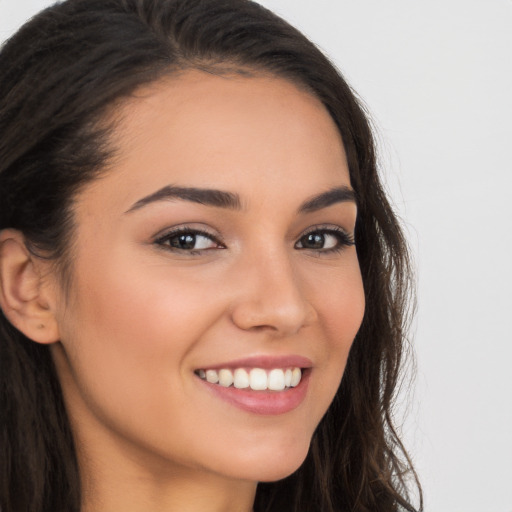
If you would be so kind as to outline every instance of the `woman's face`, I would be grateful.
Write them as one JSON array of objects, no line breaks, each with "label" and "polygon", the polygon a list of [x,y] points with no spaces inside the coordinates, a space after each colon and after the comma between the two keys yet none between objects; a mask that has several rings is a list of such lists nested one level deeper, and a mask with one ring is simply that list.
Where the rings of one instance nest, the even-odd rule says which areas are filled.
[{"label": "woman's face", "polygon": [[177,473],[190,471],[252,481],[278,480],[294,471],[303,462],[313,433],[340,384],[350,347],[362,320],[364,305],[363,289],[353,236],[356,212],[343,146],[333,121],[318,100],[284,80],[267,77],[218,76],[192,71],[140,91],[116,113],[120,120],[113,142],[119,154],[107,174],[85,187],[76,199],[71,292],[56,297],[61,342],[52,348],[80,451],[93,466],[127,464]]}]

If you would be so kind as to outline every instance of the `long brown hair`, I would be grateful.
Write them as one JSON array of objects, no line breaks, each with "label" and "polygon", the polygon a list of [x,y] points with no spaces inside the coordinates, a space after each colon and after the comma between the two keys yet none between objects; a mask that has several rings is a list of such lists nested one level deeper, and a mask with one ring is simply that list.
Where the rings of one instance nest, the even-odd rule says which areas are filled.
[{"label": "long brown hair", "polygon": [[[356,241],[367,304],[363,323],[353,345],[342,383],[330,408],[313,436],[310,452],[301,468],[283,481],[259,484],[254,511],[384,512],[421,510],[421,490],[409,459],[392,424],[392,407],[404,353],[407,312],[410,301],[410,270],[405,240],[378,178],[374,143],[366,114],[348,85],[328,59],[302,34],[265,8],[249,0],[68,0],[39,13],[2,47],[0,60],[0,227],[21,230],[28,241],[30,250],[56,260],[65,280],[73,266],[69,251],[73,235],[72,201],[79,189],[106,169],[111,155],[108,130],[102,121],[115,104],[143,85],[185,69],[201,69],[213,72],[264,72],[288,79],[321,99],[339,129],[347,155],[352,185],[356,193],[359,210],[356,228]],[[34,343],[12,327],[0,311],[0,507],[3,512],[80,511],[80,476],[72,435],[54,366],[47,347]],[[412,504],[408,491],[410,483],[419,491],[419,509]]]}]

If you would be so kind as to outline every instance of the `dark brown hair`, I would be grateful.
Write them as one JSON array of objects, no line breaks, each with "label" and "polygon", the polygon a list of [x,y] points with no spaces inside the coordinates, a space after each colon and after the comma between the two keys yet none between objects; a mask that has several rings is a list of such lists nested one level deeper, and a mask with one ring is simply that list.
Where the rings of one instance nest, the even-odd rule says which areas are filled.
[{"label": "dark brown hair", "polygon": [[[314,435],[307,459],[298,471],[280,482],[259,484],[254,511],[297,512],[367,512],[416,511],[408,492],[409,476],[421,499],[421,491],[411,464],[392,424],[392,405],[403,359],[410,278],[408,258],[403,235],[378,179],[372,135],[366,115],[342,76],[322,53],[298,31],[261,6],[248,0],[67,0],[38,14],[3,46],[0,55],[0,227],[23,231],[31,251],[54,259],[68,278],[73,264],[69,252],[73,237],[72,201],[79,189],[107,169],[112,153],[108,143],[110,130],[101,122],[118,102],[130,96],[138,87],[185,69],[201,69],[213,72],[264,72],[288,79],[320,99],[336,123],[344,143],[359,210],[356,228],[357,251],[366,295],[366,313],[350,354],[344,377],[333,402]],[[72,435],[59,384],[48,347],[32,342],[16,330],[0,311],[0,507],[3,512],[78,512],[80,508],[80,476]]]}]

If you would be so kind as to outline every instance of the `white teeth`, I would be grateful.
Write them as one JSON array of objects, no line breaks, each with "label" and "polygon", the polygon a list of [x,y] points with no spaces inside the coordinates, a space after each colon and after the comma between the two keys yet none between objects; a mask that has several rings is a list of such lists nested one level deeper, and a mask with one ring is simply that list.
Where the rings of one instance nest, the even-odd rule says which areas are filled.
[{"label": "white teeth", "polygon": [[302,376],[301,368],[294,368],[265,370],[260,368],[253,368],[249,372],[243,368],[238,368],[233,371],[229,369],[211,370],[213,369],[205,370],[201,369],[196,371],[196,374],[202,379],[210,383],[217,384],[224,387],[228,387],[233,386],[239,389],[245,389],[249,388],[255,391],[262,391],[268,389],[274,391],[281,391],[291,387],[295,387],[300,383]]},{"label": "white teeth", "polygon": [[253,390],[267,390],[267,375],[265,370],[257,368],[255,368],[250,371],[249,377],[250,379],[250,388]]},{"label": "white teeth", "polygon": [[300,369],[299,368],[295,368],[292,371],[291,387],[295,387],[300,383],[302,374]]},{"label": "white teeth", "polygon": [[[219,380],[218,374],[216,370],[206,370],[205,375],[206,373],[206,379],[208,382],[216,384]],[[200,377],[202,376],[200,375],[199,375]]]},{"label": "white teeth", "polygon": [[268,389],[276,391],[280,391],[285,388],[285,384],[284,371],[280,369],[272,369],[268,376]]},{"label": "white teeth", "polygon": [[291,369],[287,369],[284,374],[285,386],[286,387],[291,387],[292,375],[292,371]]},{"label": "white teeth", "polygon": [[234,380],[233,373],[229,370],[225,369],[221,369],[219,372],[219,384],[224,387],[228,387],[232,385]]},{"label": "white teeth", "polygon": [[234,373],[234,386],[235,388],[244,389],[249,387],[250,385],[249,375],[245,369],[236,369]]}]

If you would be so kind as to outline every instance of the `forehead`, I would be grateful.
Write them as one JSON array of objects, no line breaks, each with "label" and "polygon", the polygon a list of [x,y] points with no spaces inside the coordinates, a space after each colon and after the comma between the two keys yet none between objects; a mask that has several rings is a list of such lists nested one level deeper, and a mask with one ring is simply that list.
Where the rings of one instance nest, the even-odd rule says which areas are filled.
[{"label": "forehead", "polygon": [[117,156],[109,179],[118,182],[114,189],[133,200],[164,185],[197,186],[234,190],[242,196],[277,189],[295,190],[302,195],[311,195],[311,188],[326,189],[350,183],[343,144],[335,124],[323,105],[316,97],[286,80],[270,76],[215,75],[193,70],[157,82],[139,90],[115,111],[116,120],[112,141]]}]

